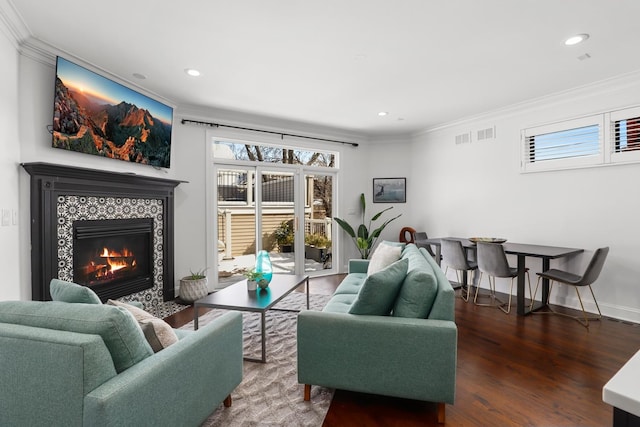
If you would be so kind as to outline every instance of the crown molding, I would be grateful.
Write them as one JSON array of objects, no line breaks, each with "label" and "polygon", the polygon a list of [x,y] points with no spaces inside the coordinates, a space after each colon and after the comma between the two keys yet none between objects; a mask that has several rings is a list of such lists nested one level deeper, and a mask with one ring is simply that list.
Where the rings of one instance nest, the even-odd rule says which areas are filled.
[{"label": "crown molding", "polygon": [[0,31],[5,34],[15,47],[19,50],[20,46],[23,41],[31,36],[31,32],[18,12],[13,4],[10,0],[0,0]]},{"label": "crown molding", "polygon": [[633,87],[637,87],[640,83],[640,70],[638,70],[569,89],[532,99],[519,103],[510,105],[473,116],[463,117],[457,120],[445,123],[428,128],[413,134],[413,137],[420,137],[436,131],[444,130],[480,122],[488,122],[512,117],[543,109],[548,109],[552,107],[570,102],[574,103],[584,99],[590,98],[600,95],[605,96],[613,91],[622,90]]}]

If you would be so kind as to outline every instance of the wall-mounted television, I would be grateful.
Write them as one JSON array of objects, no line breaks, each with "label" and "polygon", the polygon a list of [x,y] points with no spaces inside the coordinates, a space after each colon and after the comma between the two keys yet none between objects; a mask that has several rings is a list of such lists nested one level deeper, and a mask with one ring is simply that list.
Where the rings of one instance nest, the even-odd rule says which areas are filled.
[{"label": "wall-mounted television", "polygon": [[173,108],[61,57],[57,57],[52,135],[52,147],[160,167],[169,168],[171,147]]}]

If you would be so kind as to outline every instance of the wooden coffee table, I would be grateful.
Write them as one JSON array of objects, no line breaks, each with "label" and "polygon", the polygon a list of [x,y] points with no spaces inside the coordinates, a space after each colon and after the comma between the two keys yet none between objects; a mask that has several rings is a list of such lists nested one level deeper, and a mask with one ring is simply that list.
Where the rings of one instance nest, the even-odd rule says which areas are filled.
[{"label": "wooden coffee table", "polygon": [[[261,359],[245,358],[245,360],[256,362],[266,363],[266,342],[265,319],[266,312],[302,284],[306,282],[306,305],[309,310],[309,275],[296,275],[274,274],[268,288],[254,291],[247,291],[246,280],[239,281],[221,290],[208,295],[194,302],[194,329],[198,330],[199,308],[203,307],[252,312],[261,312],[261,337],[262,355]],[[298,311],[296,310],[276,309],[284,311]]]}]

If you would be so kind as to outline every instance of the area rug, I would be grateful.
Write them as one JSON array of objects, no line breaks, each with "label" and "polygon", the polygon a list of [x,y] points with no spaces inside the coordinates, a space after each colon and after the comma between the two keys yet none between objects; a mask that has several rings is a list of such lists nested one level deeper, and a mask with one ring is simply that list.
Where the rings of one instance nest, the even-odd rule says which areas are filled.
[{"label": "area rug", "polygon": [[[303,401],[303,386],[297,383],[297,355],[296,336],[297,312],[272,310],[266,312],[267,350],[267,364],[244,361],[243,381],[232,393],[232,407],[226,408],[221,404],[202,425],[202,427],[229,426],[295,426],[320,427],[329,408],[334,390],[320,387],[312,387],[311,402]],[[258,313],[243,313],[244,357],[260,358],[261,353],[260,317]],[[294,292],[283,299],[275,308],[291,310],[299,310],[306,309],[306,294]],[[321,295],[310,295],[310,310],[321,310],[328,301],[331,296]],[[200,327],[224,313],[224,310],[213,310],[202,315],[199,319]],[[180,328],[193,330],[193,321]]]}]

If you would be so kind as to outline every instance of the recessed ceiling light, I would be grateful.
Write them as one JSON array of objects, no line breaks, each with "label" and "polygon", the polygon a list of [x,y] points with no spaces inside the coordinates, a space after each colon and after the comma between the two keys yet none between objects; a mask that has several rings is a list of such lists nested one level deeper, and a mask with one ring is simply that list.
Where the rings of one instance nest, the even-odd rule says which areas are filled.
[{"label": "recessed ceiling light", "polygon": [[195,69],[188,68],[184,71],[190,76],[195,77],[200,76],[200,72],[199,71]]},{"label": "recessed ceiling light", "polygon": [[380,117],[388,115],[388,112],[382,111],[378,113],[378,116],[382,116]]},{"label": "recessed ceiling light", "polygon": [[569,46],[578,44],[588,39],[590,35],[586,34],[579,34],[574,36],[573,36],[565,40],[565,45]]},{"label": "recessed ceiling light", "polygon": [[147,78],[146,75],[139,73],[134,73],[132,74],[135,78],[143,80]]}]

